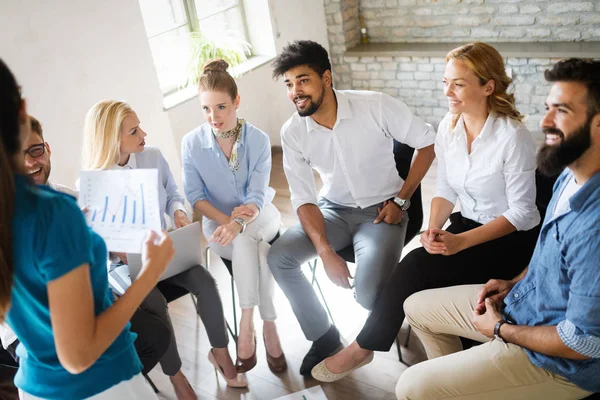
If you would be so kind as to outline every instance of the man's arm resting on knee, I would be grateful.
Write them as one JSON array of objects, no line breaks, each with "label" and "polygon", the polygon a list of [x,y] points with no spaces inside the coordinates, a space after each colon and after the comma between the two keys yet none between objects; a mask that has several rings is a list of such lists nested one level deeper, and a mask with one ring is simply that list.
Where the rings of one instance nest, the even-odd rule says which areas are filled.
[{"label": "man's arm resting on knee", "polygon": [[576,360],[585,360],[591,358],[572,349],[565,344],[558,333],[557,326],[530,326],[503,324],[498,332],[504,341],[515,344],[530,350],[536,352],[550,356]]},{"label": "man's arm resting on knee", "polygon": [[309,237],[322,261],[326,272],[331,281],[338,286],[349,289],[351,286],[349,281],[352,277],[346,263],[336,252],[331,246],[327,239],[324,218],[318,206],[311,204],[304,204],[297,209],[298,216],[305,233]]},{"label": "man's arm resting on knee", "polygon": [[307,203],[298,208],[297,213],[302,227],[307,236],[310,238],[318,254],[321,255],[325,252],[332,250],[326,236],[325,221],[322,213],[318,206],[314,204]]}]

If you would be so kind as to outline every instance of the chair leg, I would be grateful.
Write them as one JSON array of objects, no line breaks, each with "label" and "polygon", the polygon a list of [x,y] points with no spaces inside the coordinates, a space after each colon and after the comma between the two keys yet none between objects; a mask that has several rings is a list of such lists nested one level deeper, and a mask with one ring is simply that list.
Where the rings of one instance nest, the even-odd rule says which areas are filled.
[{"label": "chair leg", "polygon": [[158,394],[159,392],[158,388],[156,386],[149,376],[148,375],[144,375],[144,377],[153,390],[154,392],[154,393]]},{"label": "chair leg", "polygon": [[410,364],[403,359],[402,348],[403,347],[408,348],[409,341],[412,327],[409,325],[406,339],[405,340],[404,345],[401,345],[399,337],[397,335],[395,341],[398,353],[399,361],[401,363],[407,366],[408,367],[410,367]]},{"label": "chair leg", "polygon": [[312,275],[311,283],[314,287],[315,283],[319,292],[323,303],[325,307],[332,324],[333,325],[335,326],[335,323],[322,290],[318,281],[316,278],[316,269],[318,260],[316,259],[311,262],[311,261],[308,262],[309,266],[310,271],[311,269]]},{"label": "chair leg", "polygon": [[231,280],[232,301],[233,321],[235,335],[234,336],[234,340],[236,343],[236,349],[237,347],[238,339],[239,335],[238,328],[237,316],[236,307],[236,303],[235,288],[234,279],[232,275]]}]

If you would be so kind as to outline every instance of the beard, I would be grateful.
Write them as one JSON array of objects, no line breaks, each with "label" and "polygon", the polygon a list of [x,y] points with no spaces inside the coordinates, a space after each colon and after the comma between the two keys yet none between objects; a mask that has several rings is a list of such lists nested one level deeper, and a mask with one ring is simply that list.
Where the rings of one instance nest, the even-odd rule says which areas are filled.
[{"label": "beard", "polygon": [[[323,87],[321,93],[316,102],[313,102],[311,97],[306,107],[303,111],[301,110],[297,107],[298,114],[302,117],[305,117],[313,115],[318,109],[322,103],[324,98],[325,92],[325,87]],[[302,97],[298,97],[294,100],[304,98]]]},{"label": "beard", "polygon": [[567,166],[571,164],[582,156],[585,151],[591,146],[591,134],[590,136],[592,118],[588,118],[588,120],[578,129],[566,137],[562,131],[556,128],[545,128],[542,130],[544,134],[554,134],[560,136],[560,143],[555,145],[544,144],[540,149],[537,155],[537,165],[539,170],[546,176],[556,176]]}]

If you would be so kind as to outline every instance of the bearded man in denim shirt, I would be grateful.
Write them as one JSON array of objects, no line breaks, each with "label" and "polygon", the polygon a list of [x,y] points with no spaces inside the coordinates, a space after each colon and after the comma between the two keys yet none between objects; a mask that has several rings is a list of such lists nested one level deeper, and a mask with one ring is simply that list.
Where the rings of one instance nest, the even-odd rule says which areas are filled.
[{"label": "bearded man in denim shirt", "polygon": [[[483,286],[471,285],[424,291],[411,296],[404,304],[407,318],[424,345],[430,360],[412,367],[403,373],[396,387],[397,399],[525,399],[530,400],[581,399],[600,391],[600,61],[569,59],[557,63],[544,76],[552,85],[546,101],[546,115],[541,124],[546,141],[538,153],[538,168],[547,175],[555,174],[567,166],[557,180],[537,244],[528,268],[511,281],[492,280]],[[459,335],[486,343],[463,352]]]}]

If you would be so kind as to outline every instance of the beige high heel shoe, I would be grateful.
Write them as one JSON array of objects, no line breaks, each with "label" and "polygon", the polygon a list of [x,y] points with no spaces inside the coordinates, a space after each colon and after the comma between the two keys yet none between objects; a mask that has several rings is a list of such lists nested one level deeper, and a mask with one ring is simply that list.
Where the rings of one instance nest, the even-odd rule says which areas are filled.
[{"label": "beige high heel shoe", "polygon": [[218,363],[214,354],[212,348],[209,354],[208,353],[208,358],[210,362],[215,368],[215,373],[219,373],[225,380],[228,386],[234,388],[244,388],[248,387],[248,382],[246,378],[243,374],[238,373],[235,378],[227,378],[224,373],[223,369]]}]

